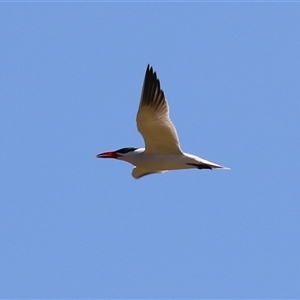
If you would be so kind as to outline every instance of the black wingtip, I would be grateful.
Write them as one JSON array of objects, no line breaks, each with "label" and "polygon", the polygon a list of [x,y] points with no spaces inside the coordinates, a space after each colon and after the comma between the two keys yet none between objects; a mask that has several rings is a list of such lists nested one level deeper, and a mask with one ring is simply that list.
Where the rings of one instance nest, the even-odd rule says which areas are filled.
[{"label": "black wingtip", "polygon": [[151,75],[156,74],[153,69],[153,67],[149,64],[147,65],[146,74],[150,73]]},{"label": "black wingtip", "polygon": [[164,93],[161,89],[159,80],[156,73],[150,65],[148,63],[147,68],[145,74],[143,87],[142,92],[142,96],[141,105],[154,107],[153,108],[156,110],[165,103]]}]

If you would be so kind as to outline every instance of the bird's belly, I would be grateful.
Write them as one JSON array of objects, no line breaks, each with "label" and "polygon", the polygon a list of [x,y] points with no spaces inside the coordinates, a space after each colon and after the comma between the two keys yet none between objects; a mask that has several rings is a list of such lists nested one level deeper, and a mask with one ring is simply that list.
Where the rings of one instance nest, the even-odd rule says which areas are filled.
[{"label": "bird's belly", "polygon": [[145,169],[150,170],[158,170],[156,171],[163,170],[173,170],[184,169],[193,168],[193,166],[187,164],[186,158],[184,156],[171,154],[150,154],[146,153],[148,154],[141,155],[137,161],[135,162],[135,166]]}]

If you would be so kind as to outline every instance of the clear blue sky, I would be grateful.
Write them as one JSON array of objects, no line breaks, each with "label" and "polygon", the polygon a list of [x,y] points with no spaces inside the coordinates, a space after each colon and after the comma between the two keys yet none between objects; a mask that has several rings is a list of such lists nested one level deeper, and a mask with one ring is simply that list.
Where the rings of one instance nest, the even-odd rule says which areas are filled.
[{"label": "clear blue sky", "polygon": [[[0,286],[0,298],[300,298],[300,132],[300,3],[266,3],[0,3],[0,119],[1,133]],[[154,67],[170,105],[172,119],[177,129],[183,150],[229,167],[230,171],[187,170],[149,176],[136,181],[131,176],[132,166],[123,162],[94,158],[97,153],[129,146],[143,146],[143,141],[136,129],[135,118],[147,63]]]}]

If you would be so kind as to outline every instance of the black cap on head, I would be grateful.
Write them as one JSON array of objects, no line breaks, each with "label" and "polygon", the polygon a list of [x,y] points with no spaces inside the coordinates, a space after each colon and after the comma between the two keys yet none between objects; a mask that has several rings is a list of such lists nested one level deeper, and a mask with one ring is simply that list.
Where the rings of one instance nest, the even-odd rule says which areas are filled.
[{"label": "black cap on head", "polygon": [[125,154],[129,152],[135,151],[135,150],[139,148],[129,147],[125,147],[127,148],[122,148],[114,152],[121,154]]}]

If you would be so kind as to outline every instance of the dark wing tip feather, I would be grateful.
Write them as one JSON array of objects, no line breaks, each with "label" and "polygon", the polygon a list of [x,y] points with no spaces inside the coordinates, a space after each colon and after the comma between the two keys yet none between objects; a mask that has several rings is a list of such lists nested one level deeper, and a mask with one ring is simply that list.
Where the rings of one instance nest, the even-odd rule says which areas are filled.
[{"label": "dark wing tip feather", "polygon": [[156,72],[154,72],[152,67],[148,64],[145,75],[143,90],[142,94],[141,105],[144,106],[150,106],[154,108],[156,110],[158,109],[165,104],[165,100],[164,93],[161,89],[160,86],[160,82],[157,76]]}]

